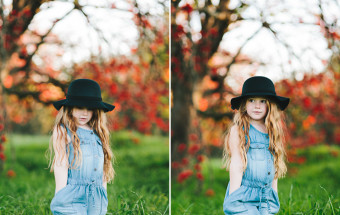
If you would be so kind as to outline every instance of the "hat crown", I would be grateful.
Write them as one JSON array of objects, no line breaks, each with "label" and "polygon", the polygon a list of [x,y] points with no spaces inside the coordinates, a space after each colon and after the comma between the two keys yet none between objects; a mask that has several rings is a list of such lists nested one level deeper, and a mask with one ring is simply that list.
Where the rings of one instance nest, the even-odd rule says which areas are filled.
[{"label": "hat crown", "polygon": [[242,96],[247,95],[254,95],[258,93],[259,94],[276,95],[275,88],[273,82],[269,79],[265,77],[261,76],[257,76],[247,79],[245,82],[242,89]]},{"label": "hat crown", "polygon": [[73,97],[96,98],[101,100],[101,91],[100,87],[98,83],[92,80],[88,79],[78,79],[73,81],[72,81],[68,89],[66,97],[69,98]]}]

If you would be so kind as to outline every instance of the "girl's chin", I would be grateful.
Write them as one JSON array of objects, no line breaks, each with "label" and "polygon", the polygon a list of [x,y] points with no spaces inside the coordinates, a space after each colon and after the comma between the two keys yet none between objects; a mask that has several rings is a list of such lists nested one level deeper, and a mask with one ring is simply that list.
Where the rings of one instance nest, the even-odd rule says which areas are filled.
[{"label": "girl's chin", "polygon": [[78,124],[80,125],[84,125],[87,124],[87,120],[78,120]]},{"label": "girl's chin", "polygon": [[252,120],[259,121],[263,121],[264,119],[264,117],[252,117],[251,116]]}]

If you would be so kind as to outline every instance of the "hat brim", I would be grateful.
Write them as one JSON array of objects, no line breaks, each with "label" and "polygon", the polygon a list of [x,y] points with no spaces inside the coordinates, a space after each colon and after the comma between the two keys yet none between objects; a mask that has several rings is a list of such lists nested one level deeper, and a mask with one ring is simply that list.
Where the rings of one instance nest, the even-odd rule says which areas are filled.
[{"label": "hat brim", "polygon": [[268,97],[274,100],[278,105],[281,110],[284,110],[288,105],[290,101],[290,99],[288,98],[275,95],[274,95],[267,93],[260,93],[262,94],[256,93],[247,93],[249,94],[237,97],[231,99],[231,106],[233,110],[238,109],[239,109],[241,102],[243,99],[248,98],[254,96],[259,96]]},{"label": "hat brim", "polygon": [[116,106],[100,101],[92,101],[74,100],[65,99],[53,103],[54,107],[59,111],[62,106],[77,107],[85,107],[89,109],[100,109],[104,110],[104,112],[112,111],[115,107]]}]

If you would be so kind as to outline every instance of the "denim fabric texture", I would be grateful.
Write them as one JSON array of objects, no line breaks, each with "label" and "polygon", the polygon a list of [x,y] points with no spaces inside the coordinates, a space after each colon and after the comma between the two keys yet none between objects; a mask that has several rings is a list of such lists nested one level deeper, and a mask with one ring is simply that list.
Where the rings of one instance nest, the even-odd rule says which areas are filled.
[{"label": "denim fabric texture", "polygon": [[272,188],[272,184],[275,174],[274,161],[273,157],[268,148],[269,146],[269,139],[268,135],[259,131],[250,124],[249,134],[250,144],[249,150],[247,153],[247,167],[243,176],[240,188],[229,194],[230,182],[228,185],[223,205],[223,210],[226,215],[232,214],[243,215],[261,215],[274,214],[278,213],[280,206],[278,195],[276,191]]},{"label": "denim fabric texture", "polygon": [[[99,137],[92,131],[78,127],[77,132],[76,132],[80,140],[80,146],[82,153],[82,164],[76,169],[68,169],[68,176],[67,185],[56,193],[50,204],[50,209],[54,215],[61,214],[76,215],[99,215],[106,214],[108,205],[107,192],[103,185],[103,173],[104,157],[102,145]],[[67,149],[70,151],[68,160],[70,164],[74,157],[73,153],[74,149],[71,141]],[[71,138],[71,133],[67,127],[68,134]]]}]

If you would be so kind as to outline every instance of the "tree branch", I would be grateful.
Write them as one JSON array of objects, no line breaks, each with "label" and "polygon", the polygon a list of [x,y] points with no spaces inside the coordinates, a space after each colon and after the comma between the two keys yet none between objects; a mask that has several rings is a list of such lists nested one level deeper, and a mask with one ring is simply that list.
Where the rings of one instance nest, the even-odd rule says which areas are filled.
[{"label": "tree branch", "polygon": [[232,60],[226,67],[227,71],[225,75],[224,74],[224,78],[225,78],[230,70],[231,67],[235,62],[238,56],[240,55],[241,51],[248,42],[253,38],[261,31],[262,27],[260,28],[256,31],[248,38],[247,38],[241,46],[238,51],[232,59]]},{"label": "tree branch", "polygon": [[51,27],[45,34],[41,35],[38,36],[40,36],[40,40],[36,45],[36,49],[24,59],[26,62],[24,66],[20,67],[15,67],[10,70],[9,74],[14,74],[18,72],[19,71],[24,71],[26,72],[25,79],[26,80],[28,79],[30,70],[29,70],[33,56],[36,54],[40,46],[40,45],[44,44],[45,41],[44,40],[50,33],[58,22],[62,20],[71,13],[74,9],[73,7],[69,12],[68,12],[62,17],[61,18],[54,21]]},{"label": "tree branch", "polygon": [[272,32],[276,40],[282,44],[287,50],[290,54],[290,55],[294,56],[296,59],[300,59],[299,58],[288,44],[284,41],[278,38],[277,33],[277,32],[272,29],[269,23],[265,22],[263,23],[263,27],[267,28],[267,30],[268,28],[270,32]]},{"label": "tree branch", "polygon": [[233,117],[233,113],[232,112],[218,113],[210,111],[205,111],[205,112],[198,110],[196,110],[197,114],[202,117],[205,118],[212,118],[216,121],[222,120],[222,119],[226,117],[231,119]]},{"label": "tree branch", "polygon": [[107,44],[110,49],[114,49],[113,48],[111,45],[104,36],[102,31],[96,26],[92,23],[91,22],[91,21],[87,14],[83,11],[83,7],[79,5],[75,7],[77,9],[83,14],[87,21],[90,27],[92,27],[97,34],[98,34],[99,38],[100,38]]},{"label": "tree branch", "polygon": [[34,72],[38,74],[43,76],[47,76],[48,78],[49,79],[45,82],[40,82],[43,83],[51,83],[55,86],[60,87],[65,94],[66,94],[66,91],[69,85],[69,83],[68,82],[64,83],[54,78],[53,78],[47,74],[45,74],[37,70],[34,70]]}]

